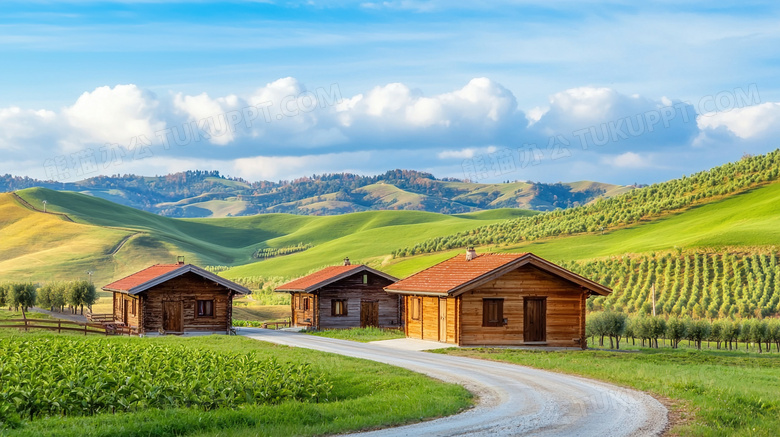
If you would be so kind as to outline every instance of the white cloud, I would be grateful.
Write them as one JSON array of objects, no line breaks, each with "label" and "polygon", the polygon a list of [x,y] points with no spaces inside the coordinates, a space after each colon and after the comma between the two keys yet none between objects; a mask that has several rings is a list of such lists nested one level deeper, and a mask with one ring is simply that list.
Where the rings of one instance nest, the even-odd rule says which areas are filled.
[{"label": "white cloud", "polygon": [[444,150],[436,154],[439,159],[469,159],[474,157],[480,154],[488,154],[496,152],[498,149],[494,146],[490,146],[485,148],[467,148],[456,150]]},{"label": "white cloud", "polygon": [[780,103],[770,102],[761,104],[741,108],[737,108],[723,112],[719,112],[709,115],[701,115],[697,117],[697,123],[700,129],[715,130],[722,127],[740,138],[747,139],[766,136],[768,134],[777,134],[780,124]]},{"label": "white cloud", "polygon": [[39,148],[43,142],[53,141],[52,134],[59,130],[59,119],[55,112],[47,110],[25,110],[15,107],[0,108],[0,149],[6,154],[5,158],[8,159],[10,154],[30,152]]},{"label": "white cloud", "polygon": [[142,135],[153,138],[155,132],[165,127],[165,123],[156,119],[155,112],[159,104],[155,98],[132,84],[127,85],[118,85],[112,88],[107,86],[100,87],[91,92],[84,92],[73,105],[63,109],[62,114],[70,126],[74,128],[71,132],[75,137],[75,141],[86,143],[90,142],[99,143],[105,142],[126,144],[130,138]]},{"label": "white cloud", "polygon": [[233,170],[232,174],[237,174],[249,180],[275,180],[289,178],[293,175],[298,175],[335,172],[343,171],[351,166],[357,166],[364,165],[371,161],[371,152],[347,152],[330,154],[295,156],[259,156],[237,159],[231,163]]},{"label": "white cloud", "polygon": [[[475,78],[456,90],[428,96],[401,83],[387,84],[344,98],[332,87],[324,100],[320,89],[310,90],[292,77],[272,81],[245,95],[212,96],[205,94],[166,93],[160,98],[133,85],[103,86],[81,95],[73,104],[58,111],[0,107],[0,148],[4,153],[0,173],[24,171],[39,178],[45,163],[55,159],[69,167],[69,179],[116,173],[158,174],[190,168],[214,169],[251,179],[279,179],[305,174],[371,167],[379,172],[390,168],[447,169],[444,175],[456,175],[463,160],[505,149],[517,151],[535,143],[545,158],[528,164],[517,154],[517,174],[508,179],[525,179],[547,175],[546,169],[578,164],[578,175],[590,173],[593,180],[626,173],[634,181],[639,169],[660,171],[655,162],[669,162],[668,155],[681,150],[699,151],[732,145],[743,139],[763,138],[780,125],[780,104],[770,103],[697,118],[675,114],[668,123],[660,119],[662,109],[681,104],[667,98],[653,100],[603,87],[578,87],[553,94],[549,107],[535,107],[526,113],[518,109],[514,93],[488,78]],[[138,159],[131,150],[120,164],[104,163],[97,155],[97,169],[85,175],[73,154],[87,149],[99,154],[104,143],[117,143],[128,149],[141,134],[154,141],[152,153]],[[569,139],[568,148],[551,150],[548,146],[550,137]],[[572,133],[584,129],[591,140],[588,148],[582,148]],[[192,129],[206,130],[199,140]],[[558,153],[557,162],[551,162],[552,152]],[[166,143],[159,143],[159,137],[169,138]],[[29,166],[37,158],[41,165]],[[650,127],[650,113],[656,117]],[[567,179],[559,174],[551,179]]]},{"label": "white cloud", "polygon": [[651,163],[649,158],[633,152],[626,152],[620,155],[612,156],[602,157],[602,161],[604,164],[616,167],[628,169],[635,169],[649,167]]}]

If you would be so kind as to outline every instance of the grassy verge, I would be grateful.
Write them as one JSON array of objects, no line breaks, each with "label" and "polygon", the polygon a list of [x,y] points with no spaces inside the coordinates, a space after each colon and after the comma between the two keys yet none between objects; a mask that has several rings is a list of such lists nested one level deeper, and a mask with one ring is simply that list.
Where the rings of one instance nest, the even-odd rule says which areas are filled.
[{"label": "grassy verge", "polygon": [[[324,375],[334,386],[327,402],[313,403],[289,401],[274,405],[255,405],[209,411],[194,408],[152,409],[131,413],[105,414],[89,417],[53,417],[26,422],[21,428],[5,432],[13,436],[142,436],[225,435],[238,436],[315,435],[346,432],[402,424],[455,413],[471,404],[471,395],[460,386],[442,383],[406,370],[368,361],[303,349],[274,345],[241,337],[209,336],[205,337],[188,337],[134,338],[110,337],[108,341],[122,343],[141,342],[166,346],[181,346],[230,353],[251,353],[261,358],[274,357],[281,363],[310,363],[312,371]],[[61,337],[54,334],[40,333],[20,334],[10,330],[0,330],[0,337],[27,338],[39,338]],[[106,341],[105,337],[74,337],[82,341]]]},{"label": "grassy verge", "polygon": [[672,412],[681,418],[672,430],[674,434],[705,436],[773,436],[780,435],[780,360],[775,356],[729,352],[662,349],[658,350],[643,349],[633,352],[576,351],[556,352],[498,349],[446,349],[437,353],[501,361],[584,376],[634,388],[677,401]]},{"label": "grassy verge", "polygon": [[[19,319],[23,319],[22,311],[9,311],[6,309],[0,309],[0,320]],[[51,317],[45,314],[39,313],[32,311],[26,311],[25,314],[26,318],[31,319],[51,319]]]},{"label": "grassy verge", "polygon": [[388,340],[392,339],[405,338],[404,331],[396,329],[383,329],[372,327],[367,328],[335,329],[316,331],[303,331],[306,333],[317,336],[362,342],[368,342],[382,340]]}]

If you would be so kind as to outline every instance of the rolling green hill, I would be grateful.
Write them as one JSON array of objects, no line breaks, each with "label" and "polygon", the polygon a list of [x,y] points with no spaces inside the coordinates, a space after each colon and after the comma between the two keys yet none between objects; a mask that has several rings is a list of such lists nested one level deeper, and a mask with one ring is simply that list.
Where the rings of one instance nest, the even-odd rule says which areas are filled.
[{"label": "rolling green hill", "polygon": [[[780,183],[776,182],[696,206],[687,210],[601,234],[597,232],[497,246],[480,246],[477,251],[532,252],[613,288],[614,293],[606,298],[595,298],[588,304],[593,310],[607,309],[648,314],[652,312],[651,287],[656,286],[656,314],[699,317],[766,316],[780,314],[780,232]],[[386,261],[382,267],[388,273],[402,277],[428,267],[458,253],[458,249],[423,254]]]},{"label": "rolling green hill", "polygon": [[[322,217],[281,214],[266,214],[253,216],[215,219],[175,219],[161,216],[114,203],[92,196],[40,188],[30,188],[16,193],[37,211],[31,210],[9,194],[0,195],[0,238],[3,242],[0,252],[0,280],[31,280],[71,279],[85,276],[87,271],[93,271],[95,282],[100,285],[154,263],[175,261],[175,255],[185,255],[188,261],[205,266],[237,266],[258,261],[252,256],[261,248],[283,248],[309,244],[314,247],[299,254],[294,268],[268,271],[265,266],[279,266],[287,256],[255,263],[245,274],[277,276],[296,273],[340,261],[345,256],[359,257],[384,255],[420,236],[428,237],[461,231],[511,218],[536,214],[531,211],[508,209],[453,216],[417,211],[378,211]],[[45,199],[47,211],[65,214],[72,222],[58,215],[41,213]]]}]

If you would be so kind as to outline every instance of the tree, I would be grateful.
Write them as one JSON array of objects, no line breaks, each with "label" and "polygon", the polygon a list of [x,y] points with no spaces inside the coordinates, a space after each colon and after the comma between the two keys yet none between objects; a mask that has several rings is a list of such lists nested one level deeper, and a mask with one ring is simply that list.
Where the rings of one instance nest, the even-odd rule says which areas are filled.
[{"label": "tree", "polygon": [[717,320],[712,323],[710,332],[709,341],[716,341],[716,349],[720,349],[721,342],[723,341],[722,337],[724,326],[724,321]]},{"label": "tree", "polygon": [[64,307],[67,303],[69,294],[69,284],[65,282],[60,282],[53,284],[52,293],[50,299],[50,303],[53,308],[57,308],[59,311],[63,311]]},{"label": "tree", "polygon": [[656,349],[659,348],[658,339],[664,335],[666,331],[666,320],[659,316],[650,318],[650,329],[649,333],[654,343]]},{"label": "tree", "polygon": [[80,307],[81,314],[83,315],[83,308],[85,305],[90,306],[96,302],[97,298],[97,293],[93,284],[85,280],[72,282],[70,285],[70,292],[68,298],[68,303],[75,307]]},{"label": "tree", "polygon": [[746,351],[748,351],[750,342],[751,342],[752,336],[751,332],[753,328],[752,329],[753,320],[749,319],[745,319],[741,324],[738,336],[739,341],[745,342],[746,347]]},{"label": "tree", "polygon": [[712,329],[710,323],[706,320],[696,320],[687,323],[688,330],[687,337],[696,343],[697,349],[701,350],[701,346],[702,340],[709,338],[711,330]]},{"label": "tree", "polygon": [[0,284],[0,307],[4,307],[9,304],[8,299],[8,294],[9,284],[1,283]]},{"label": "tree", "polygon": [[672,347],[677,348],[680,341],[681,340],[686,337],[686,325],[684,321],[676,317],[670,317],[666,324],[666,335],[672,342]]},{"label": "tree", "polygon": [[620,312],[610,312],[603,313],[606,332],[610,339],[610,347],[613,348],[613,338],[615,341],[614,345],[616,349],[619,349],[620,338],[625,334],[627,323],[627,314]]},{"label": "tree", "polygon": [[780,352],[780,319],[774,319],[769,322],[769,327],[768,338],[775,343],[777,352]]},{"label": "tree", "polygon": [[766,321],[753,319],[750,324],[750,329],[749,336],[750,340],[758,345],[759,353],[763,353],[762,344],[767,338],[768,331],[768,327]]},{"label": "tree", "polygon": [[15,308],[21,308],[24,317],[26,318],[25,312],[30,307],[34,306],[36,301],[36,287],[31,283],[16,283],[11,286],[9,297],[10,297],[10,304]]},{"label": "tree", "polygon": [[597,336],[599,337],[599,345],[602,346],[604,345],[604,338],[607,334],[606,320],[604,311],[597,313],[591,313],[586,321],[586,335],[590,337]]},{"label": "tree", "polygon": [[50,283],[48,283],[38,289],[36,303],[39,307],[44,308],[50,308],[53,312],[53,306],[51,302],[52,296],[56,291],[54,285]]}]

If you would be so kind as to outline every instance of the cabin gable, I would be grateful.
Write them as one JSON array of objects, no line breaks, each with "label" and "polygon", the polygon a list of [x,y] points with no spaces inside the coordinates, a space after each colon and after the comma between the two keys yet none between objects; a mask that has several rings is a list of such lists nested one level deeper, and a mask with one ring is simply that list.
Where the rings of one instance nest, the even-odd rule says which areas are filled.
[{"label": "cabin gable", "polygon": [[140,293],[143,321],[142,332],[172,332],[229,331],[232,324],[232,299],[235,293],[231,290],[221,285],[193,273],[189,272],[154,286]]}]

